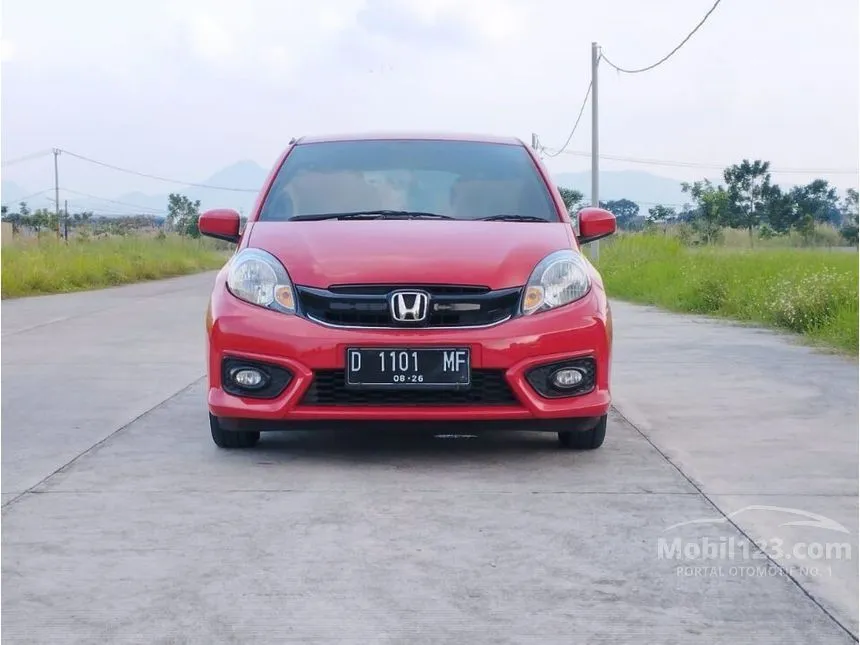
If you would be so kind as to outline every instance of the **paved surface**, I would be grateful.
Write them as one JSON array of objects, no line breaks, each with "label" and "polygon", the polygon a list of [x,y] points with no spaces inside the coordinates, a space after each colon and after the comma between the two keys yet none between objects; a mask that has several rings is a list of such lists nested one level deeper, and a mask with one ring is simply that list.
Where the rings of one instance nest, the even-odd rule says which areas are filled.
[{"label": "paved surface", "polygon": [[[806,590],[858,634],[858,364],[794,344],[791,338],[763,330],[694,317],[673,316],[654,309],[614,303],[619,328],[613,391],[617,406],[696,486],[746,533],[765,544],[767,553],[781,556],[778,561]],[[851,558],[816,557],[817,549],[849,543]],[[797,522],[820,524],[785,526]],[[850,532],[838,531],[839,524]]]},{"label": "paved surface", "polygon": [[208,288],[215,276],[207,274],[93,292],[8,301],[2,303],[2,367],[5,372],[2,390],[2,490],[4,495],[22,493],[99,441],[200,378],[205,354],[204,319]]},{"label": "paved surface", "polygon": [[[238,453],[218,451],[208,438],[203,383],[203,309],[212,274],[108,291],[2,303],[3,640],[10,643],[575,643],[848,643],[857,642],[857,365],[839,358],[819,355],[767,333],[615,303],[617,348],[612,381],[617,404],[605,446],[591,454],[558,452],[552,436],[517,434],[451,440],[422,435],[265,435],[257,449]],[[742,557],[747,538],[787,550],[804,541],[805,561]],[[735,546],[735,557],[696,558],[707,542]],[[848,543],[849,558],[810,557],[809,549]],[[676,560],[660,544],[687,549]]]}]

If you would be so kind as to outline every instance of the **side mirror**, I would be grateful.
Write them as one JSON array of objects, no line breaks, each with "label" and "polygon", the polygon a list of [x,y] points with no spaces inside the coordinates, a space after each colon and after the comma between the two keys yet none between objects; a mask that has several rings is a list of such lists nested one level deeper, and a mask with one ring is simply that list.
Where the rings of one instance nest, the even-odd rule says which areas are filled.
[{"label": "side mirror", "polygon": [[240,216],[238,212],[232,209],[214,209],[205,212],[199,216],[198,227],[200,234],[233,243],[237,243],[240,238]]},{"label": "side mirror", "polygon": [[616,219],[614,215],[607,210],[596,207],[587,207],[580,210],[577,215],[577,219],[579,224],[578,243],[583,244],[592,242],[614,234],[616,231]]}]

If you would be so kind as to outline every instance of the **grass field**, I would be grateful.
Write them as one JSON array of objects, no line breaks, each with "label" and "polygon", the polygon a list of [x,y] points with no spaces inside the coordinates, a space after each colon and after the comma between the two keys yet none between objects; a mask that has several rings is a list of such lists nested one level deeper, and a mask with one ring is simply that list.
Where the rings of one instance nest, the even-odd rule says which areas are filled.
[{"label": "grass field", "polygon": [[182,275],[219,268],[228,260],[229,253],[212,240],[183,238],[176,236],[168,236],[161,239],[153,236],[131,236],[63,242],[48,234],[41,239],[23,238],[3,244],[0,256],[2,267],[2,299],[85,290]]},{"label": "grass field", "polygon": [[714,315],[761,324],[802,334],[813,343],[856,354],[858,350],[858,256],[856,252],[810,249],[772,248],[744,249],[721,246],[709,248],[684,246],[678,239],[661,235],[637,234],[602,241],[598,265],[610,297],[660,306],[673,311]]}]

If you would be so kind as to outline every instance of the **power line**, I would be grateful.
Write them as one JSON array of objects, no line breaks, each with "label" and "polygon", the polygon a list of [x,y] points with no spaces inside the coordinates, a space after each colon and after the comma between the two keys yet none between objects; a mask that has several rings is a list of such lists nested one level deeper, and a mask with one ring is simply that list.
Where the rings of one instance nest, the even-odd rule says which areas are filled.
[{"label": "power line", "polygon": [[97,200],[125,206],[141,210],[150,211],[157,213],[162,213],[166,212],[166,209],[160,209],[148,206],[143,206],[122,201],[102,197],[67,188],[62,188],[61,190],[81,196]]},{"label": "power line", "polygon": [[[628,156],[608,154],[600,154],[599,157],[604,159],[649,165],[682,167],[687,168],[697,168],[722,170],[732,165],[708,162],[701,162],[666,160],[647,158],[641,158]],[[854,169],[825,169],[803,168],[786,168],[778,169],[770,168],[769,172],[773,174],[846,174],[855,175],[860,174],[860,170]],[[564,150],[562,154],[591,157],[591,153],[587,151]]]},{"label": "power line", "polygon": [[45,156],[52,154],[53,151],[49,149],[49,150],[38,151],[33,153],[9,160],[4,160],[0,166],[0,167],[4,167],[27,161]]},{"label": "power line", "polygon": [[640,206],[663,206],[677,208],[693,207],[694,205],[693,201],[683,203],[661,202],[657,202],[627,198],[620,198],[616,200],[612,199],[608,199],[600,200],[604,203],[615,201],[620,201],[623,199],[634,203]]},{"label": "power line", "polygon": [[[563,153],[569,144],[579,124],[592,89],[593,82],[590,82],[586,92],[578,115],[571,131],[564,145],[555,153],[547,153],[547,156],[551,158]],[[541,150],[546,154],[547,149],[541,145]]]},{"label": "power line", "polygon": [[[119,218],[145,217],[150,218],[163,218],[165,215],[152,213],[137,213],[101,211],[89,211],[92,215],[92,217]],[[70,214],[70,220],[72,217]]]},{"label": "power line", "polygon": [[173,179],[124,168],[90,158],[76,153],[61,149],[61,152],[68,155],[90,163],[118,171],[156,180],[188,186],[237,192],[257,193],[259,189],[241,188],[220,186],[200,183],[189,182],[181,180]]},{"label": "power line", "polygon": [[25,196],[17,199],[7,201],[2,203],[3,206],[8,206],[14,202],[17,203],[24,202],[29,199],[43,194],[55,190],[51,187]]},{"label": "power line", "polygon": [[[166,209],[160,209],[148,206],[144,206],[98,196],[68,188],[59,188],[63,191],[92,199],[111,203],[149,212],[139,214],[161,214],[166,212]],[[49,192],[53,192],[54,187],[45,189],[17,199],[8,201],[3,203],[4,206],[10,206],[13,202],[18,203]],[[49,197],[48,200],[52,202],[55,201]]]},{"label": "power line", "polygon": [[612,67],[619,72],[633,74],[644,72],[654,68],[666,61],[684,45],[696,32],[705,22],[716,8],[720,4],[721,0],[716,0],[710,9],[696,26],[676,47],[660,60],[648,66],[637,69],[625,69],[615,64],[611,61],[601,52],[600,59],[604,60]]}]

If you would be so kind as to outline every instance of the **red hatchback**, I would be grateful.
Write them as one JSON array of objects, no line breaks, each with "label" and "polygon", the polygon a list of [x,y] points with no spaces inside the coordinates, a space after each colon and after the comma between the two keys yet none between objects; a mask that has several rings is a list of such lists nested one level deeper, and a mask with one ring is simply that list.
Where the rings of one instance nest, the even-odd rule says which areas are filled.
[{"label": "red hatchback", "polygon": [[208,401],[212,439],[221,448],[253,447],[264,430],[304,430],[320,428],[443,428],[447,431],[520,430],[556,432],[562,447],[592,449],[603,444],[610,399],[611,314],[600,275],[581,252],[580,245],[615,233],[615,216],[599,208],[583,208],[573,222],[539,157],[519,139],[423,135],[304,138],[291,142],[266,181],[243,231],[235,210],[208,210],[198,221],[202,234],[238,243],[235,254],[217,276],[207,313],[208,353]]}]

